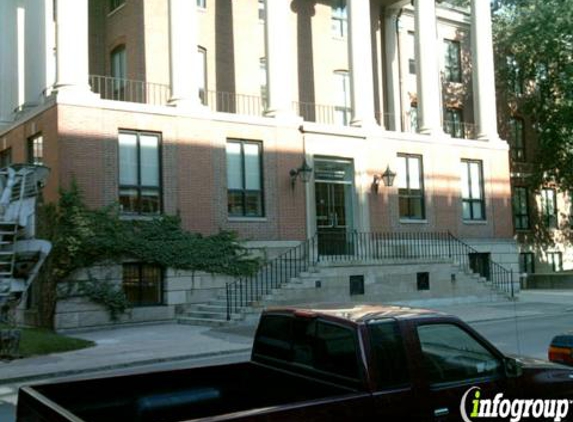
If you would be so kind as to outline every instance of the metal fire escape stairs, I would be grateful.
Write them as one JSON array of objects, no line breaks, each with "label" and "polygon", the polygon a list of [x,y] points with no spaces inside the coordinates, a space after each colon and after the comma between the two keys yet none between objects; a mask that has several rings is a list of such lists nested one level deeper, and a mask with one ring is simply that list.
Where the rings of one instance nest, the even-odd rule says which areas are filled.
[{"label": "metal fire escape stairs", "polygon": [[34,280],[51,249],[51,242],[35,238],[36,226],[36,204],[39,193],[49,173],[49,169],[44,166],[20,164],[15,164],[0,170],[0,306],[12,301],[19,302]]}]

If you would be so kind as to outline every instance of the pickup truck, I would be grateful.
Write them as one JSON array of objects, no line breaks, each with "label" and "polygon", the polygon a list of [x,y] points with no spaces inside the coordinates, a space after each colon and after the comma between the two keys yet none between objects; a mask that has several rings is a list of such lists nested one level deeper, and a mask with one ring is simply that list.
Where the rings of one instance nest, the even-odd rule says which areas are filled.
[{"label": "pickup truck", "polygon": [[[493,415],[507,416],[503,412],[511,410],[509,400],[520,398],[532,399],[527,409],[531,415],[543,408],[543,403],[558,402],[546,409],[550,421],[566,420],[573,393],[573,369],[543,361],[526,361],[505,356],[474,330],[457,318],[433,311],[387,306],[351,305],[346,306],[325,306],[318,309],[284,308],[267,310],[262,314],[254,341],[251,360],[243,363],[27,386],[19,390],[17,412],[17,422],[86,422],[273,421],[470,421],[487,414],[488,406],[495,406]],[[510,416],[486,420],[510,420]]]}]

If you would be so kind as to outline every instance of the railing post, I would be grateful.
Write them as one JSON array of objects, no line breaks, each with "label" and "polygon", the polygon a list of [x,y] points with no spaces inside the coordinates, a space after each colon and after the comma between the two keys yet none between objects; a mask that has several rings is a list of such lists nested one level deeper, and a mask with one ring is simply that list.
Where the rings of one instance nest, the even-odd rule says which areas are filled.
[{"label": "railing post", "polygon": [[451,233],[449,231],[447,232],[448,236],[447,240],[448,244],[448,255],[450,259],[452,258],[451,241],[452,241],[451,237]]},{"label": "railing post", "polygon": [[231,317],[230,316],[230,286],[228,282],[226,284],[226,309],[227,313],[226,318],[227,321],[230,321]]},{"label": "railing post", "polygon": [[511,297],[513,300],[514,296],[514,292],[513,277],[513,269],[511,269],[510,271],[510,275],[511,291]]}]

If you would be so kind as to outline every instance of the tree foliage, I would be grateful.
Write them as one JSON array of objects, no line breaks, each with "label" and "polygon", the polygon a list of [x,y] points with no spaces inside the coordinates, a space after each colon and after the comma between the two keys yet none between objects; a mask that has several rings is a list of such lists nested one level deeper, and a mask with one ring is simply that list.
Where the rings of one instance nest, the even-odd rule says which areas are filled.
[{"label": "tree foliage", "polygon": [[[532,119],[538,142],[537,153],[535,157],[528,156],[528,161],[535,160],[535,169],[530,185],[535,188],[546,182],[554,182],[564,190],[573,189],[573,32],[571,24],[573,20],[573,2],[561,0],[497,0],[495,6],[494,21],[494,43],[497,60],[498,91],[503,103],[507,103]],[[520,96],[512,102],[512,93],[518,85]]]},{"label": "tree foliage", "polygon": [[[39,211],[39,237],[52,241],[52,250],[39,276],[41,288],[39,308],[44,326],[52,326],[57,293],[57,283],[64,281],[77,270],[106,262],[119,262],[129,259],[169,268],[239,276],[253,274],[261,265],[260,259],[249,255],[247,249],[242,246],[235,233],[224,231],[211,236],[204,236],[182,230],[179,218],[172,216],[160,216],[150,219],[121,219],[117,207],[113,206],[95,210],[88,209],[76,184],[72,183],[71,189],[60,191],[60,199],[57,207],[51,204],[43,205]],[[100,290],[90,296],[97,297],[100,302],[110,295],[103,294]],[[114,304],[119,303],[114,295]]]}]

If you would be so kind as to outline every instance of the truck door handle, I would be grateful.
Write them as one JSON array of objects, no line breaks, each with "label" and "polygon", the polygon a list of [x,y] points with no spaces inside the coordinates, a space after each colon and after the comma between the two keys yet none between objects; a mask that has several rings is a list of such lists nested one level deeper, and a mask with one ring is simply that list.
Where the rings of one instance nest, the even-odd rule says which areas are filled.
[{"label": "truck door handle", "polygon": [[449,413],[449,409],[447,408],[438,408],[440,409],[435,409],[434,412],[435,417],[443,417],[448,415]]}]

